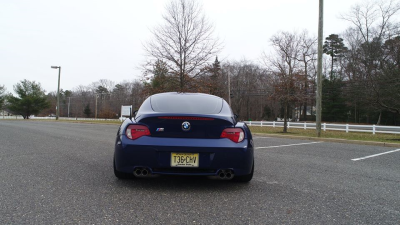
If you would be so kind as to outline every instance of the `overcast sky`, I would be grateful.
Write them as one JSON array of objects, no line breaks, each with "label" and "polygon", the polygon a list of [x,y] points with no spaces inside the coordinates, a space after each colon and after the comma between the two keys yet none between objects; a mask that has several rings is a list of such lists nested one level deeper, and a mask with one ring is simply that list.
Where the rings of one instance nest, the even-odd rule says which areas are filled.
[{"label": "overcast sky", "polygon": [[[50,66],[61,66],[61,89],[71,90],[80,85],[88,85],[101,79],[108,79],[117,83],[126,80],[139,79],[142,75],[139,65],[145,61],[142,44],[151,38],[149,30],[162,22],[161,14],[169,0],[59,0],[0,0],[0,85],[4,85],[10,93],[14,85],[24,79],[39,82],[47,92],[56,91],[58,71],[50,68]],[[263,51],[269,51],[269,38],[279,31],[301,31],[305,29],[317,38],[318,28],[318,0],[201,0],[206,15],[215,27],[215,35],[223,42],[224,48],[218,57],[224,60],[239,60],[244,59],[258,61]],[[349,11],[352,6],[360,1],[354,0],[324,0],[324,37],[334,33],[341,33],[351,24],[340,19],[339,15]]]}]

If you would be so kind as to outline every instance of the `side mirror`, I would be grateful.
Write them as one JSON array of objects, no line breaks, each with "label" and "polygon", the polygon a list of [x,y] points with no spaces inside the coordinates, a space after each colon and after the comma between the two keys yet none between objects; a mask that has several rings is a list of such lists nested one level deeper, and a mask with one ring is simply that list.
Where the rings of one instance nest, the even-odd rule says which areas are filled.
[{"label": "side mirror", "polygon": [[240,115],[234,114],[234,119],[237,120],[238,120],[239,116]]},{"label": "side mirror", "polygon": [[135,118],[137,114],[138,110],[135,110],[133,113],[133,117]]}]

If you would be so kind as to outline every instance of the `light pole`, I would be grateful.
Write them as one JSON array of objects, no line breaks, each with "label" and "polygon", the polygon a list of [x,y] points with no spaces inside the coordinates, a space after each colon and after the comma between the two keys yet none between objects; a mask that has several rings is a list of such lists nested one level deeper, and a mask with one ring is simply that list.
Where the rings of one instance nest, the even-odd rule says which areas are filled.
[{"label": "light pole", "polygon": [[58,80],[57,98],[56,116],[56,120],[60,119],[59,118],[59,98],[60,98],[59,96],[60,92],[59,94],[60,90],[60,80],[61,66],[51,66],[52,69],[59,69]]}]

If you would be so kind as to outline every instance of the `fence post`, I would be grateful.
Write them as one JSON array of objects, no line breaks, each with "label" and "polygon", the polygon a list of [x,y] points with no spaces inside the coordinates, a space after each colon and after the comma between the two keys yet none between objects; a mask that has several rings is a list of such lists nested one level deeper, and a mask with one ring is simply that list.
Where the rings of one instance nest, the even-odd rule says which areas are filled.
[{"label": "fence post", "polygon": [[251,121],[249,121],[249,126],[251,126]]},{"label": "fence post", "polygon": [[326,123],[324,123],[323,126],[323,130],[326,131]]},{"label": "fence post", "polygon": [[275,121],[273,121],[273,128],[275,128]]},{"label": "fence post", "polygon": [[290,122],[287,122],[288,126],[287,124],[287,128],[290,128]]},{"label": "fence post", "polygon": [[346,124],[346,133],[350,132],[349,131],[349,124]]},{"label": "fence post", "polygon": [[376,127],[377,126],[373,125],[373,133],[375,136],[376,128]]},{"label": "fence post", "polygon": [[261,127],[263,127],[263,121],[261,121]]},{"label": "fence post", "polygon": [[304,122],[304,130],[308,129],[307,128],[307,124],[308,123]]}]

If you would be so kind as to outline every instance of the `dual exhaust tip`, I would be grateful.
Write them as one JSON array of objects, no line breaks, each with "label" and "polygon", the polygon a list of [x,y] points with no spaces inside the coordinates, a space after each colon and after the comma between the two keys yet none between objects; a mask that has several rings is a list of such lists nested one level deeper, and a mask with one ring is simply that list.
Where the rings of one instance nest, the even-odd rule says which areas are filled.
[{"label": "dual exhaust tip", "polygon": [[[223,180],[229,180],[233,179],[234,175],[234,172],[230,169],[222,169],[224,170],[220,170],[217,174],[217,177]],[[133,173],[135,177],[145,177],[151,175],[150,169],[142,167],[138,167],[136,168],[135,168]]]},{"label": "dual exhaust tip", "polygon": [[145,177],[149,175],[150,175],[150,173],[149,169],[146,168],[142,168],[138,167],[136,168],[135,168],[133,173],[135,177]]},{"label": "dual exhaust tip", "polygon": [[229,180],[233,179],[234,175],[233,171],[229,169],[225,169],[227,170],[221,170],[219,171],[217,176],[221,179],[225,180]]}]

